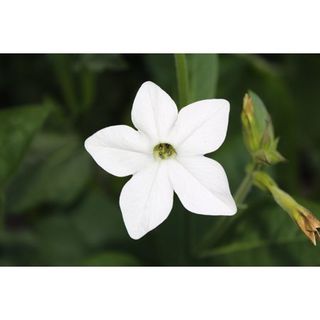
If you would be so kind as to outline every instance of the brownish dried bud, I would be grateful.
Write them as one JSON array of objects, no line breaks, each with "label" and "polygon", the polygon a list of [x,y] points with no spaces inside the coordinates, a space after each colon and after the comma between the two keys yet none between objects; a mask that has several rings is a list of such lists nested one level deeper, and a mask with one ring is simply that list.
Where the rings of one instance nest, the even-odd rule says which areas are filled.
[{"label": "brownish dried bud", "polygon": [[314,245],[316,245],[316,241],[320,241],[320,235],[319,231],[320,227],[320,221],[307,209],[303,207],[301,207],[298,211],[298,212],[295,219],[296,222],[300,228],[310,240]]}]

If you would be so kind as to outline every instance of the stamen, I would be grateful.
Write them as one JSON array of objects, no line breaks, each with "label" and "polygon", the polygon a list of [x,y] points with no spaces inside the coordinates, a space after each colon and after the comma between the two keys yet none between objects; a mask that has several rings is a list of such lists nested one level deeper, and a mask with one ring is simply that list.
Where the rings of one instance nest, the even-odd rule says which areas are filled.
[{"label": "stamen", "polygon": [[175,156],[176,154],[176,152],[173,146],[168,143],[159,143],[159,144],[155,146],[153,150],[153,154],[156,159],[160,159],[163,160],[171,158]]}]

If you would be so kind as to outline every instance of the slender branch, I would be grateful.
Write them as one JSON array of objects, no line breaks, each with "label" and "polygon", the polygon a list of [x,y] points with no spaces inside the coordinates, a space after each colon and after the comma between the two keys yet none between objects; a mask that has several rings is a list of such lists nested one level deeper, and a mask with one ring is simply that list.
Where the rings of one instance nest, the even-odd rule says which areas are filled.
[{"label": "slender branch", "polygon": [[247,172],[245,176],[234,195],[234,199],[238,208],[242,205],[250,191],[252,187],[252,176],[253,172],[257,169],[257,165],[251,165]]}]

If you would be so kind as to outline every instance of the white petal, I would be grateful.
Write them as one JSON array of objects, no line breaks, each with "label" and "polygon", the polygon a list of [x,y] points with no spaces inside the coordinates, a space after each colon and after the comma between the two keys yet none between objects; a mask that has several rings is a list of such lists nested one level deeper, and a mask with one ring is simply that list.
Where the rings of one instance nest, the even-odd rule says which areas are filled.
[{"label": "white petal", "polygon": [[119,125],[117,126],[112,126],[102,129],[86,139],[85,144],[86,149],[101,168],[114,175],[122,177],[133,174],[148,164],[153,161],[152,152],[152,146],[147,138],[141,133],[125,125]]},{"label": "white petal", "polygon": [[180,155],[202,155],[214,151],[220,147],[224,140],[227,132],[229,109],[230,109],[229,102],[223,99],[213,99],[209,100],[204,100],[193,103],[183,108],[179,113],[177,121],[172,131],[171,141]]},{"label": "white petal", "polygon": [[120,206],[126,227],[131,238],[136,239],[140,238],[163,222],[168,216],[172,208],[173,202],[173,190],[168,177],[166,161],[156,161],[148,167],[137,173],[128,181],[121,191],[120,200]]},{"label": "white petal", "polygon": [[141,86],[136,96],[133,104],[131,116],[132,116],[132,121],[135,127],[149,136],[154,143],[163,142],[167,142],[168,133],[177,119],[177,108],[175,103],[168,94],[155,84],[149,81]]},{"label": "white petal", "polygon": [[227,177],[223,168],[218,162],[203,156],[193,156],[195,157],[177,158],[176,160],[170,161],[169,176],[173,187],[184,207],[191,212],[206,215],[231,215],[235,214],[237,209],[234,201],[230,193]]}]

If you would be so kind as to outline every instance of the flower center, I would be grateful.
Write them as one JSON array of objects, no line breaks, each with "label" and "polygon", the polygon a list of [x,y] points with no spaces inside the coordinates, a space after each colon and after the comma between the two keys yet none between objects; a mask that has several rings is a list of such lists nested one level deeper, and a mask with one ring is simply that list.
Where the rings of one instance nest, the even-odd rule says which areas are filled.
[{"label": "flower center", "polygon": [[176,154],[176,152],[173,146],[167,143],[159,143],[159,144],[155,146],[153,150],[153,154],[155,158],[163,160],[171,158],[175,156]]}]

